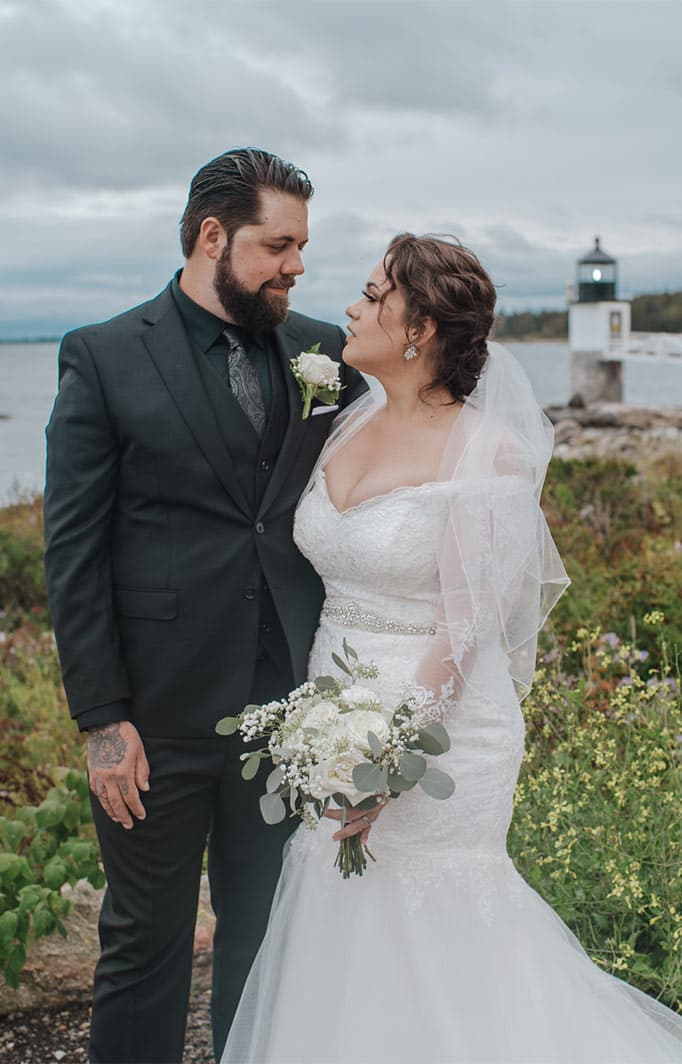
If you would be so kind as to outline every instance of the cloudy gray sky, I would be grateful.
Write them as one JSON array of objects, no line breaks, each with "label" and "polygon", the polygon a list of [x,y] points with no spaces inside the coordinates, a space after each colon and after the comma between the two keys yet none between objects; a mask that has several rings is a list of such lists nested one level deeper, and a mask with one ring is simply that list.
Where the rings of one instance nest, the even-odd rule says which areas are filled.
[{"label": "cloudy gray sky", "polygon": [[107,317],[157,292],[181,262],[176,228],[191,176],[201,164],[231,146],[256,143],[291,159],[310,173],[317,190],[311,208],[311,241],[294,305],[304,312],[339,320],[391,235],[400,230],[452,232],[479,253],[498,287],[501,310],[562,306],[576,260],[598,232],[621,265],[621,294],[682,288],[682,63],[682,4],[677,0],[472,0],[358,0],[248,0],[0,0],[0,248],[0,337],[55,334],[74,325]]}]

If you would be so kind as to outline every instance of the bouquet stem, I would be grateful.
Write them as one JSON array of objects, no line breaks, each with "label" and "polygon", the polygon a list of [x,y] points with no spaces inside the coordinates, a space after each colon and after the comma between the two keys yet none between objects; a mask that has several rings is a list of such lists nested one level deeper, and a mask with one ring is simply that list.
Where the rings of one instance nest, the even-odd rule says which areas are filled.
[{"label": "bouquet stem", "polygon": [[356,834],[341,840],[335,864],[345,880],[352,874],[362,875],[367,866],[367,855],[372,861],[376,860],[368,847],[362,844],[360,835]]}]

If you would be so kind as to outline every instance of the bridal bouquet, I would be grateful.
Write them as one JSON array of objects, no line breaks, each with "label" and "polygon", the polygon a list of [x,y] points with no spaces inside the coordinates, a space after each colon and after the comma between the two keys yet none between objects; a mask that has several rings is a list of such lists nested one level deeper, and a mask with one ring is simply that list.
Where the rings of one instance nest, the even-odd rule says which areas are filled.
[{"label": "bridal bouquet", "polygon": [[[360,665],[356,652],[344,639],[343,656],[331,655],[342,676],[321,676],[292,691],[286,699],[262,705],[248,705],[239,716],[223,718],[215,728],[220,735],[239,733],[243,741],[266,740],[266,746],[242,754],[244,780],[255,778],[262,760],[270,759],[273,767],[266,781],[266,792],[259,800],[264,821],[273,825],[286,817],[288,801],[291,816],[300,816],[310,827],[316,827],[332,801],[343,809],[370,809],[419,785],[426,794],[436,799],[450,798],[455,788],[451,777],[428,763],[424,755],[440,755],[450,748],[448,733],[440,722],[425,724],[418,722],[419,699],[408,695],[396,708],[386,708],[372,690],[360,684],[357,680],[377,678],[377,667]],[[344,878],[363,873],[371,853],[356,834],[340,842],[336,863]]]}]

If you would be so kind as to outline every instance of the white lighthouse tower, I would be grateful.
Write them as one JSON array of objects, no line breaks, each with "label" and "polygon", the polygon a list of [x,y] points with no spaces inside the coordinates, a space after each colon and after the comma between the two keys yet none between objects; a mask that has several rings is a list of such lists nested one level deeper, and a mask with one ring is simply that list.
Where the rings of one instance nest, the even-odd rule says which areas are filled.
[{"label": "white lighthouse tower", "polygon": [[600,239],[596,236],[594,248],[577,262],[577,284],[578,298],[569,304],[569,341],[571,353],[571,386],[572,402],[588,405],[598,401],[621,402],[623,397],[622,378],[622,352],[630,334],[630,302],[617,299],[617,262],[600,247]]}]

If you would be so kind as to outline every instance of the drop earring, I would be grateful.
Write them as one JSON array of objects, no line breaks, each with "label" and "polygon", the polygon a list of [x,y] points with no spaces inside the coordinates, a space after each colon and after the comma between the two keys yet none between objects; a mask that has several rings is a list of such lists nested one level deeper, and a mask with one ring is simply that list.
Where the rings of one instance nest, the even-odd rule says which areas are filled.
[{"label": "drop earring", "polygon": [[409,361],[413,360],[419,356],[419,351],[415,344],[411,343],[405,348],[403,356],[406,361]]}]

